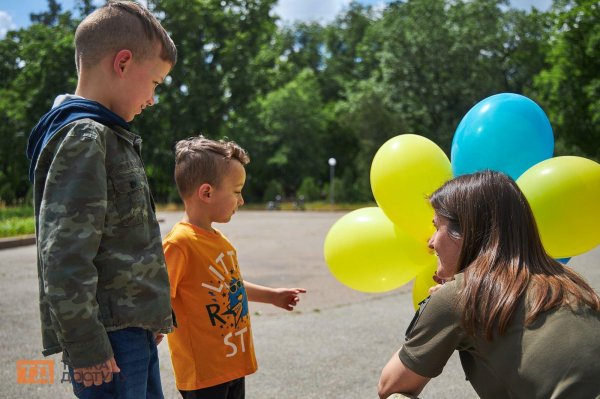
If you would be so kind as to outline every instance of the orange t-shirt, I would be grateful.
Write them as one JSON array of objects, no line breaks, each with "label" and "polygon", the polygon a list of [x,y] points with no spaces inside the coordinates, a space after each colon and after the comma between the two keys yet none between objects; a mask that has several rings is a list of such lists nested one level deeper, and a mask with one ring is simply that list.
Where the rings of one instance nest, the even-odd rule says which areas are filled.
[{"label": "orange t-shirt", "polygon": [[177,322],[177,328],[167,336],[174,370],[177,388],[181,390],[196,390],[221,384],[251,374],[257,370],[257,366],[252,338],[247,296],[239,268],[235,249],[227,239],[218,231],[210,232],[188,223],[180,222],[175,225],[163,242],[171,290],[171,300]]}]

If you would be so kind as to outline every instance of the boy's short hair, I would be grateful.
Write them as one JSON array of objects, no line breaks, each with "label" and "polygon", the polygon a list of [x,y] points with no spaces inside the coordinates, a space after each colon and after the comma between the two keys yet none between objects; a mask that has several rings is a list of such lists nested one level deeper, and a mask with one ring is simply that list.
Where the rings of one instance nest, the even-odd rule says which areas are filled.
[{"label": "boy's short hair", "polygon": [[216,186],[219,184],[222,176],[231,159],[235,159],[243,165],[249,164],[250,160],[247,151],[233,141],[217,140],[212,140],[201,135],[192,137],[177,142],[175,146],[175,180],[181,198],[185,199],[195,191],[202,184],[207,183]]},{"label": "boy's short hair", "polygon": [[133,1],[120,1],[110,0],[103,6],[99,8],[86,17],[78,26],[75,33],[75,60],[78,74],[82,67],[90,67],[99,63],[105,56],[123,49],[129,49],[134,55],[136,60],[145,60],[155,55],[157,43],[161,43],[160,57],[174,66],[177,60],[177,50],[173,41],[157,19],[143,6]]}]

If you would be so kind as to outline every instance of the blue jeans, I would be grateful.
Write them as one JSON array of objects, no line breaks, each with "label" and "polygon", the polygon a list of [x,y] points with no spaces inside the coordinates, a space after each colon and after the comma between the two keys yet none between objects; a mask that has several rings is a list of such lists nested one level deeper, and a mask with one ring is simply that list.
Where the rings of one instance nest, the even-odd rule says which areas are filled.
[{"label": "blue jeans", "polygon": [[82,383],[75,382],[73,375],[73,367],[68,367],[75,395],[81,399],[110,399],[114,398],[123,399],[164,399],[160,378],[158,353],[153,334],[145,329],[131,327],[108,333],[117,366],[121,369],[119,373],[114,374],[111,382],[96,386],[85,387]]}]

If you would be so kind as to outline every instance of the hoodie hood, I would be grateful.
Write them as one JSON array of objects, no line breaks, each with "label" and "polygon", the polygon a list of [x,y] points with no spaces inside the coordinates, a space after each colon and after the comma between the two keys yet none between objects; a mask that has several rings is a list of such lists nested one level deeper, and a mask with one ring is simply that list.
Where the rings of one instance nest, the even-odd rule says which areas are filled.
[{"label": "hoodie hood", "polygon": [[52,109],[41,118],[37,124],[32,130],[28,139],[27,156],[30,161],[29,174],[29,180],[33,183],[36,164],[40,154],[45,146],[54,136],[59,131],[65,126],[77,120],[88,118],[110,127],[116,126],[120,126],[127,130],[130,129],[128,123],[122,118],[110,110],[99,103],[78,96],[68,95],[58,96]]}]

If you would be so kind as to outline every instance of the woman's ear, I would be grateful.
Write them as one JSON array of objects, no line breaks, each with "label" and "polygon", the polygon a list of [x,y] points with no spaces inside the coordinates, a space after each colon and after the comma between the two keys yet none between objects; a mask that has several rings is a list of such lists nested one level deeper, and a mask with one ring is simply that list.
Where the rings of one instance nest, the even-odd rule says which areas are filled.
[{"label": "woman's ear", "polygon": [[122,76],[127,69],[127,68],[131,63],[133,58],[132,51],[125,49],[121,49],[116,55],[113,61],[113,70],[118,76]]}]

